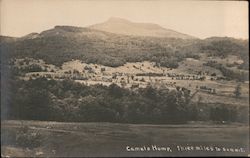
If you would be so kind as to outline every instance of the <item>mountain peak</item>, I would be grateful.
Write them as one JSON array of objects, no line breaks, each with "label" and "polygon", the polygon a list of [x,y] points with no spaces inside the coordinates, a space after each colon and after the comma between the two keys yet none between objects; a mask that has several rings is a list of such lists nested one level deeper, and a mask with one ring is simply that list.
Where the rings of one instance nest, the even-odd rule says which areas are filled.
[{"label": "mountain peak", "polygon": [[97,30],[119,34],[137,36],[149,36],[153,37],[172,38],[191,39],[196,38],[173,30],[164,28],[157,24],[149,23],[138,23],[132,22],[126,19],[115,17],[111,17],[106,21],[102,23],[96,24],[89,27],[89,28]]},{"label": "mountain peak", "polygon": [[105,22],[131,22],[127,20],[122,18],[116,17],[111,17]]}]

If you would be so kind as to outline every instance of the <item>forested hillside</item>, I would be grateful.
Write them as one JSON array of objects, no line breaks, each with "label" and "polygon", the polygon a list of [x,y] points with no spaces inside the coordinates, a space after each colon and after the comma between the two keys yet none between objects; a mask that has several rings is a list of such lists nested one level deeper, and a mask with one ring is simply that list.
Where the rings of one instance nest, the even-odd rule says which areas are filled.
[{"label": "forested hillside", "polygon": [[206,53],[215,56],[225,57],[230,54],[239,56],[245,62],[239,68],[247,69],[248,65],[248,40],[238,40],[230,38],[216,38],[216,37],[203,40],[195,39],[162,38],[150,37],[142,37],[119,35],[91,29],[67,26],[56,26],[55,28],[42,32],[42,33],[24,37],[16,40],[2,40],[2,52],[7,53],[16,58],[30,57],[37,59],[42,59],[47,63],[60,66],[65,62],[73,59],[77,59],[87,63],[95,63],[114,67],[123,65],[127,62],[148,61],[156,62],[162,66],[174,68],[178,67],[178,62],[182,61],[185,58],[190,57],[198,59],[201,53]]}]

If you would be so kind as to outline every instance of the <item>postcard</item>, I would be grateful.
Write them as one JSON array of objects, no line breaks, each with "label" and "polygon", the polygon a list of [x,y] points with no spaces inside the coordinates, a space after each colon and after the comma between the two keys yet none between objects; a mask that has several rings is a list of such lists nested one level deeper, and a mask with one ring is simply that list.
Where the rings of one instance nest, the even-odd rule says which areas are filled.
[{"label": "postcard", "polygon": [[1,76],[1,157],[134,157],[201,156],[249,156],[249,50],[248,27],[248,1],[211,1],[123,0],[114,1],[110,0],[1,0],[0,30]]}]

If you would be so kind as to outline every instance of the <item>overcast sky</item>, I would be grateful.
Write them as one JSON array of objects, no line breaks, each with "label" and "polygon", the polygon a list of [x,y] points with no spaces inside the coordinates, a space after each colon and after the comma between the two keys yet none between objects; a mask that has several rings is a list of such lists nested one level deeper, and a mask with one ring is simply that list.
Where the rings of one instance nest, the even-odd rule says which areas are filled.
[{"label": "overcast sky", "polygon": [[1,35],[15,36],[18,37],[25,35],[32,32],[40,32],[52,28],[56,25],[60,25],[85,26],[106,21],[109,17],[118,17],[127,19],[136,22],[156,23],[164,27],[201,38],[205,38],[213,36],[226,36],[240,38],[248,38],[248,3],[243,1],[186,1],[152,0],[139,0],[137,1],[127,0],[62,0],[1,0],[1,29],[0,31]]}]

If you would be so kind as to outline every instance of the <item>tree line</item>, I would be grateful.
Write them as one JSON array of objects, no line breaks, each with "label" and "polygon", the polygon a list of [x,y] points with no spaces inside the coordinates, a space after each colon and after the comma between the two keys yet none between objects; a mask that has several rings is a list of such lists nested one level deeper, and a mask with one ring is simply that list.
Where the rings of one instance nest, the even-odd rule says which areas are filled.
[{"label": "tree line", "polygon": [[[59,80],[49,80],[45,78],[39,78],[26,81],[13,79],[9,84],[11,84],[9,91],[9,99],[2,109],[6,109],[5,114],[5,119],[43,120],[52,121],[94,122],[108,122],[131,123],[173,124],[186,123],[189,121],[197,121],[201,120],[206,121],[237,121],[242,122],[246,121],[246,118],[240,118],[242,112],[246,111],[246,109],[243,111],[234,107],[216,104],[217,105],[204,105],[204,103],[196,103],[191,101],[191,95],[188,89],[179,87],[175,90],[165,89],[157,89],[149,86],[145,88],[141,88],[134,90],[125,89],[113,84],[109,86],[97,85],[88,86],[69,80],[57,81]],[[201,108],[205,109],[201,114],[200,110]]]}]

